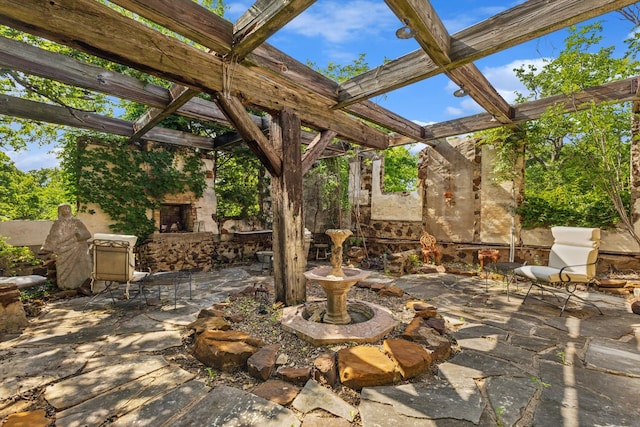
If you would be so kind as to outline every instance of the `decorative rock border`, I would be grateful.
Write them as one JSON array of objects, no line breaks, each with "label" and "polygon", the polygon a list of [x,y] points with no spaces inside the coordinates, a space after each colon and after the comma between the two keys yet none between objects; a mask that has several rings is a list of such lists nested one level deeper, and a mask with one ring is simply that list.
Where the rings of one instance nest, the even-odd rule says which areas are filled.
[{"label": "decorative rock border", "polygon": [[[400,338],[390,338],[383,341],[382,346],[362,345],[378,341],[398,324],[387,309],[367,302],[357,301],[378,311],[376,318],[383,319],[380,331],[370,336],[370,341],[360,341],[361,345],[344,348],[334,353],[325,353],[315,359],[312,367],[292,367],[276,369],[279,348],[278,344],[266,345],[259,339],[242,332],[232,330],[224,319],[224,311],[214,308],[202,310],[198,320],[188,326],[196,332],[193,355],[205,365],[226,371],[241,369],[247,370],[251,376],[262,381],[272,381],[274,375],[289,384],[302,385],[310,379],[334,387],[339,383],[356,391],[369,386],[387,385],[418,376],[430,370],[434,363],[448,359],[451,355],[452,344],[445,335],[445,321],[437,312],[437,308],[422,301],[410,301],[405,305],[415,311],[415,316]],[[345,335],[345,330],[352,334],[365,333],[374,326],[371,320],[352,325],[324,325],[335,329],[328,334],[326,329],[322,331],[321,344],[355,341],[360,337]],[[302,314],[303,306],[285,308],[281,325],[286,330],[292,330],[292,325],[297,323],[307,325],[315,323],[305,320]],[[307,341],[315,339],[313,324],[310,330],[305,330]],[[266,392],[273,387],[256,388]],[[300,330],[293,330],[298,337]]]}]

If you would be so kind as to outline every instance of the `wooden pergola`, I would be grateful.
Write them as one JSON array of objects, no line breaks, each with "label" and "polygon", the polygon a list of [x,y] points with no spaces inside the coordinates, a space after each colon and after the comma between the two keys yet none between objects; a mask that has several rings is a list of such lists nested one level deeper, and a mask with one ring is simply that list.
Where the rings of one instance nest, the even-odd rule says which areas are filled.
[{"label": "wooden pergola", "polygon": [[[7,38],[0,38],[0,66],[147,105],[149,110],[132,122],[0,94],[0,114],[100,131],[128,137],[213,150],[239,137],[249,146],[272,176],[274,273],[277,300],[293,306],[306,300],[303,272],[306,264],[303,254],[302,177],[327,150],[337,150],[329,144],[336,138],[375,150],[413,142],[431,143],[437,139],[501,126],[513,126],[539,117],[551,105],[561,105],[573,111],[588,101],[634,101],[636,108],[640,99],[637,77],[594,87],[568,97],[560,96],[509,106],[472,62],[567,26],[631,5],[634,0],[530,0],[454,34],[449,34],[428,0],[384,0],[397,17],[407,36],[414,38],[422,48],[339,84],[332,81],[264,42],[312,4],[313,0],[258,0],[234,23],[226,21],[191,0],[111,0],[115,4],[165,28],[181,37],[172,37],[132,19],[95,0],[0,0],[0,24],[163,78],[173,84],[170,89],[145,84],[133,78]],[[423,127],[372,102],[370,98],[443,73],[459,86],[487,112]],[[164,118],[173,114],[220,123],[235,129],[236,134],[210,138],[157,127]],[[248,113],[247,107],[268,113],[270,120]],[[212,102],[196,97],[201,93],[210,94]]]}]

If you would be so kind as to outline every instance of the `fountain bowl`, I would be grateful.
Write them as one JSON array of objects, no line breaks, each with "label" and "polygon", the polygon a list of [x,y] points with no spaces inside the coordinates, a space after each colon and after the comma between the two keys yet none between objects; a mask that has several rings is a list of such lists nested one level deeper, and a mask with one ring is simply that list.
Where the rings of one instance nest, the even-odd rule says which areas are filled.
[{"label": "fountain bowl", "polygon": [[354,268],[340,268],[340,276],[335,275],[337,270],[332,266],[323,266],[303,273],[305,277],[312,282],[317,284],[322,287],[327,296],[327,308],[323,318],[323,323],[340,324],[347,324],[351,323],[351,318],[347,310],[347,293],[351,286],[369,276],[370,272]]},{"label": "fountain bowl", "polygon": [[342,325],[316,322],[308,319],[310,311],[318,306],[319,302],[312,302],[296,306],[286,307],[283,311],[283,317],[281,323],[283,329],[314,345],[319,346],[349,342],[358,343],[374,343],[392,331],[398,323],[387,308],[368,302],[360,300],[349,300],[349,309],[367,313],[368,320],[362,322]]}]

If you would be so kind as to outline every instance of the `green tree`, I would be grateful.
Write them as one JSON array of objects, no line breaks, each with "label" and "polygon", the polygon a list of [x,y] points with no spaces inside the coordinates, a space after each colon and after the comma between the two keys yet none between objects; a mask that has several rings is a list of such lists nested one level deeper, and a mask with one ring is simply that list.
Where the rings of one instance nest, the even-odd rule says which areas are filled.
[{"label": "green tree", "polygon": [[384,190],[388,192],[402,192],[415,190],[418,182],[417,173],[417,156],[411,153],[407,146],[399,146],[385,150],[384,165]]},{"label": "green tree", "polygon": [[36,171],[23,172],[18,170],[6,154],[0,152],[0,221],[7,220],[20,220],[53,219],[57,218],[57,205],[67,200],[68,196],[63,187],[63,175],[59,169],[43,169]]},{"label": "green tree", "polygon": [[268,184],[264,182],[265,176],[265,170],[258,159],[246,146],[242,145],[234,147],[227,151],[220,151],[216,153],[215,189],[218,200],[217,213],[219,217],[232,217],[245,218],[258,216],[262,214],[261,201],[261,189],[266,189]]},{"label": "green tree", "polygon": [[[508,171],[523,143],[526,150],[525,187],[525,199],[520,209],[524,226],[574,225],[607,227],[621,221],[633,233],[628,220],[629,202],[629,169],[631,112],[628,104],[590,104],[576,106],[567,113],[557,107],[551,107],[537,120],[522,124],[518,130],[501,129],[484,133],[484,143],[496,144],[498,151],[497,170]],[[600,47],[602,26],[598,23],[581,27],[571,27],[563,49],[555,59],[547,59],[541,69],[531,66],[518,68],[515,72],[530,93],[517,97],[519,102],[562,94],[570,96],[587,88],[636,75],[640,69],[638,62],[631,59],[629,53],[616,58],[614,47]]]}]

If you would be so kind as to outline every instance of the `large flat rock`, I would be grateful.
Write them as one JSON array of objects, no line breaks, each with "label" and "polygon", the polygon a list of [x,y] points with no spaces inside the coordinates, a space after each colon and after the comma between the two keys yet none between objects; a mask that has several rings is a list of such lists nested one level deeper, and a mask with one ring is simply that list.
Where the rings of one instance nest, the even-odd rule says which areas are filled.
[{"label": "large flat rock", "polygon": [[24,393],[28,391],[73,375],[83,367],[94,353],[77,351],[71,348],[36,348],[17,348],[13,350],[0,350],[0,401],[20,393]]},{"label": "large flat rock", "polygon": [[[434,379],[424,383],[364,388],[361,394],[361,403],[359,407],[363,426],[386,425],[418,426],[428,425],[429,420],[438,420],[447,419],[459,422],[466,421],[475,424],[479,423],[485,404],[479,391],[475,386],[470,384],[466,387],[453,386],[446,381]],[[378,406],[372,404],[383,404],[387,415],[381,416],[380,410],[373,410]],[[404,420],[399,424],[386,424],[387,417],[391,419]],[[441,426],[439,422],[435,425]]]},{"label": "large flat rock", "polygon": [[191,406],[193,402],[196,402],[204,397],[212,389],[199,380],[192,380],[182,384],[155,398],[147,402],[142,406],[120,417],[110,425],[120,427],[129,427],[134,426],[141,427],[145,426],[154,427],[163,425],[177,413],[183,411]]},{"label": "large flat rock", "polygon": [[188,381],[192,380],[194,375],[175,366],[167,366],[121,385],[104,393],[99,394],[90,399],[61,411],[56,414],[56,424],[64,426],[88,426],[103,425],[106,421],[122,414],[126,414],[139,408],[155,398],[162,395]]},{"label": "large flat rock", "polygon": [[[48,402],[58,409],[65,409],[91,399],[108,391],[116,388],[159,369],[166,367],[168,363],[160,356],[148,356],[132,355],[126,359],[112,360],[108,357],[99,358],[102,364],[79,375],[61,381],[47,388],[44,395]],[[120,362],[112,364],[112,361]]]},{"label": "large flat rock", "polygon": [[619,375],[615,375],[574,366],[545,361],[540,361],[540,380],[541,396],[535,410],[533,424],[542,426],[553,425],[608,426],[636,426],[640,417],[640,409],[637,390],[640,390],[640,378],[632,378]]},{"label": "large flat rock", "polygon": [[293,412],[286,408],[250,393],[227,386],[219,386],[209,392],[186,412],[180,413],[165,423],[165,425],[186,426],[205,426],[228,427],[244,426],[267,427],[299,426],[300,422]]}]

